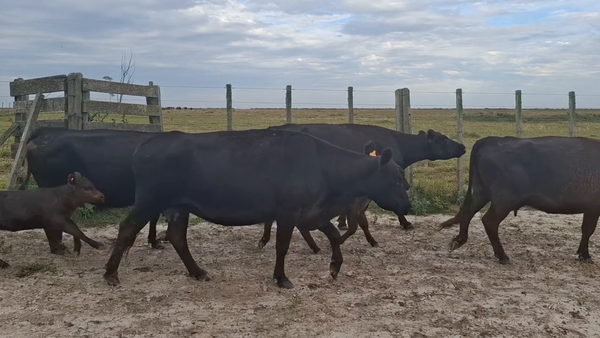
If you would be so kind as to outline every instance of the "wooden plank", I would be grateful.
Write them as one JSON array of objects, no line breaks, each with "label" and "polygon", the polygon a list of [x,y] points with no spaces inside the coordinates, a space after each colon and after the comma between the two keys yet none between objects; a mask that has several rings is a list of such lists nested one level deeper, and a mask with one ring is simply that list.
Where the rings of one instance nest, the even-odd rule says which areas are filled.
[{"label": "wooden plank", "polygon": [[[11,159],[12,157],[13,159],[16,154],[17,149],[20,142],[21,137],[21,133],[17,132],[15,135],[13,144],[11,144]],[[25,121],[27,112],[19,113],[20,112],[15,112],[15,122],[24,121]],[[20,96],[15,96],[14,101],[16,105],[17,102],[24,101],[28,101],[29,99],[29,95],[22,95]],[[18,79],[21,80],[23,79]]]},{"label": "wooden plank", "polygon": [[[34,125],[34,129],[40,128],[42,127],[63,128],[67,128],[67,120],[65,119],[53,119],[51,120],[39,120],[35,121]],[[24,128],[25,122],[26,121],[21,121],[17,123],[18,125]]]},{"label": "wooden plank", "polygon": [[[7,185],[7,190],[13,190],[16,185],[18,171],[23,164],[25,159],[26,151],[26,142],[20,142],[18,147],[17,152],[10,171],[8,184]],[[39,115],[41,109],[42,101],[44,98],[44,94],[38,93],[35,98],[29,114],[28,113],[26,125],[23,130],[22,139],[27,140],[30,136],[33,129],[33,124],[37,119]]]},{"label": "wooden plank", "polygon": [[88,114],[93,113],[103,113],[125,115],[150,116],[161,116],[161,110],[159,106],[139,104],[122,103],[114,102],[95,101],[91,100],[92,101],[83,101],[83,112]]},{"label": "wooden plank", "polygon": [[[456,89],[456,100],[457,122],[457,140],[460,144],[464,142],[463,133],[463,118],[464,114],[463,103],[462,89]],[[464,156],[458,157],[457,172],[457,192],[460,197],[463,194],[464,188]]]},{"label": "wooden plank", "polygon": [[72,73],[68,75],[67,82],[67,107],[66,116],[69,129],[79,130],[83,130],[84,124],[82,112],[83,102],[82,82],[83,78],[82,73]]},{"label": "wooden plank", "polygon": [[577,136],[576,123],[576,100],[575,93],[576,92],[573,91],[569,92],[569,136],[571,137],[575,137]]},{"label": "wooden plank", "polygon": [[158,86],[150,86],[138,85],[115,82],[101,80],[83,79],[83,91],[108,93],[138,96],[151,97],[159,97],[158,89],[157,91]]},{"label": "wooden plank", "polygon": [[25,80],[19,79],[14,81],[10,83],[10,96],[18,96],[34,94],[39,93],[47,93],[63,91],[65,90],[67,76],[63,75],[58,75],[56,76],[52,76]]},{"label": "wooden plank", "polygon": [[13,123],[4,133],[0,138],[0,146],[4,144],[19,128],[19,124],[17,123]]},{"label": "wooden plank", "polygon": [[154,88],[156,92],[157,96],[155,97],[146,97],[146,102],[149,107],[157,107],[159,114],[158,116],[149,116],[149,123],[153,125],[160,125],[160,132],[164,131],[163,124],[162,113],[160,93],[160,87],[154,85],[152,81],[149,81],[149,86]]},{"label": "wooden plank", "polygon": [[516,90],[515,93],[515,112],[516,132],[516,136],[518,137],[522,137],[523,130],[522,111],[522,95],[521,90]]},{"label": "wooden plank", "polygon": [[226,104],[227,124],[227,131],[231,131],[232,129],[233,112],[232,103],[232,89],[231,84],[227,84],[226,87]]},{"label": "wooden plank", "polygon": [[139,131],[150,132],[162,132],[162,126],[158,124],[142,124],[120,123],[93,122],[89,122],[85,125],[87,130],[100,129],[123,130]]},{"label": "wooden plank", "polygon": [[[44,99],[42,103],[42,108],[40,112],[41,113],[61,112],[65,113],[65,97],[57,98]],[[24,114],[28,112],[33,104],[32,99],[27,101],[18,101],[14,102],[14,107],[15,113],[22,113]]]}]

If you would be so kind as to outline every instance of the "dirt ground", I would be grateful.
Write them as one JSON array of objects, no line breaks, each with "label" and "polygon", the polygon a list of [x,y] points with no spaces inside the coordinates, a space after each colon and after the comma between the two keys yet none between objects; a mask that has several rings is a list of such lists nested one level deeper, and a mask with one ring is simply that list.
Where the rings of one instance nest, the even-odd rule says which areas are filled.
[{"label": "dirt ground", "polygon": [[[360,230],[342,246],[345,260],[338,281],[333,281],[328,272],[330,249],[326,237],[317,231],[313,236],[323,251],[314,255],[296,231],[286,260],[287,274],[296,287],[290,290],[279,290],[271,279],[275,258],[274,239],[262,250],[256,247],[262,231],[262,226],[230,228],[207,224],[191,226],[188,237],[193,255],[212,277],[211,282],[199,282],[186,276],[186,269],[169,243],[164,250],[151,250],[146,243],[147,227],[143,230],[120,269],[121,287],[108,287],[102,277],[110,249],[97,251],[84,244],[80,257],[50,255],[43,231],[0,232],[1,257],[12,265],[0,272],[0,337],[382,337],[600,337],[600,299],[598,295],[598,265],[577,262],[575,253],[580,237],[580,216],[549,215],[539,212],[522,210],[517,217],[511,215],[501,224],[500,237],[513,264],[504,266],[497,263],[478,214],[472,222],[469,243],[450,254],[447,245],[459,228],[436,232],[436,225],[451,216],[408,217],[416,226],[415,231],[403,231],[392,218],[369,216],[374,234],[381,247],[371,248]],[[91,237],[110,245],[117,232],[116,226],[84,230]],[[592,257],[600,257],[593,235],[590,250]],[[72,249],[71,236],[65,235],[65,243]]]}]

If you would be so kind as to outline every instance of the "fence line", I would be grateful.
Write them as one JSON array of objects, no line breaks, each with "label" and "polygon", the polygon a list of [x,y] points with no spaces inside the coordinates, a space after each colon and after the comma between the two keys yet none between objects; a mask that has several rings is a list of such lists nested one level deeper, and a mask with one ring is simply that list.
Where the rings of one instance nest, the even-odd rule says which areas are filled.
[{"label": "fence line", "polygon": [[[160,88],[151,82],[148,86],[128,85],[97,80],[84,79],[79,72],[67,76],[49,77],[40,79],[26,80],[20,79],[10,82],[11,97],[14,97],[15,123],[22,123],[25,117],[23,110],[28,109],[32,102],[27,97],[35,92],[53,92],[80,93],[66,100],[67,96],[54,98],[47,97],[42,104],[42,112],[55,111],[71,112],[65,116],[68,125],[75,129],[82,129],[86,113],[103,109],[115,109],[124,114],[149,116],[151,126],[162,129],[161,107]],[[492,95],[514,95],[514,106],[493,107],[500,109],[515,109],[515,136],[523,137],[523,108],[523,95],[567,96],[568,104],[569,136],[577,136],[576,120],[577,112],[575,91],[571,91],[566,94],[524,93],[520,90],[510,93],[467,92],[458,87],[455,92],[413,91],[412,94],[455,94],[455,105],[419,105],[411,106],[411,92],[408,87],[394,90],[394,103],[396,131],[412,134],[412,123],[411,110],[419,107],[456,108],[457,142],[464,143],[463,123],[465,110],[463,103],[463,94]],[[386,90],[362,90],[349,86],[346,90],[295,88],[287,84],[285,88],[265,88],[235,87],[227,83],[224,87],[216,86],[161,86],[176,88],[192,88],[225,89],[225,98],[227,117],[227,130],[234,130],[234,113],[233,90],[270,90],[285,91],[285,95],[280,102],[238,101],[236,103],[255,104],[283,104],[285,111],[286,123],[293,123],[293,92],[305,91],[347,92],[347,104],[310,103],[294,102],[295,106],[311,104],[323,106],[347,107],[348,123],[355,123],[355,107],[366,106],[370,108],[378,106],[391,108],[391,104],[383,103],[365,104],[355,103],[354,96],[355,92],[367,92],[392,93]],[[90,100],[89,91],[108,93],[123,93],[127,95],[138,95],[146,98],[146,107],[141,108],[129,103],[118,103]],[[457,162],[457,193],[462,195],[464,191],[465,171],[465,159],[463,155]],[[405,170],[408,183],[413,186],[413,167],[409,166]],[[207,103],[224,101],[218,100],[167,100],[161,101],[196,102]],[[596,94],[579,94],[585,97],[600,97]],[[100,123],[97,127],[105,127],[109,124]],[[16,136],[15,140],[17,144],[20,138]],[[480,108],[471,106],[467,109]]]}]

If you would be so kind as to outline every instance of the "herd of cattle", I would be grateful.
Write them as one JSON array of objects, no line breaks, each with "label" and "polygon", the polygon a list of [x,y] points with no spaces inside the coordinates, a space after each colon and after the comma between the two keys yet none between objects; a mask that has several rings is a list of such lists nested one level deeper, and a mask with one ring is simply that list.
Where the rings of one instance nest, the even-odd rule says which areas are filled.
[{"label": "herd of cattle", "polygon": [[[361,226],[370,245],[376,246],[377,242],[369,232],[365,212],[371,201],[397,215],[400,225],[406,229],[414,229],[405,217],[411,210],[403,168],[423,160],[444,160],[461,157],[466,151],[464,146],[433,130],[411,135],[376,126],[353,124],[289,124],[255,130],[200,133],[166,132],[160,133],[108,130],[79,131],[60,128],[41,128],[34,131],[27,141],[27,177],[18,191],[0,192],[0,230],[44,229],[52,254],[64,254],[67,250],[62,241],[63,231],[73,236],[75,252],[80,253],[82,240],[97,250],[104,245],[87,237],[71,219],[73,212],[87,202],[102,208],[132,207],[127,216],[120,224],[117,239],[105,269],[104,279],[111,285],[119,285],[118,269],[122,256],[133,244],[137,235],[146,224],[150,223],[148,241],[153,248],[162,248],[156,237],[156,224],[161,214],[168,219],[167,237],[193,278],[210,281],[206,271],[197,265],[189,250],[186,235],[190,213],[212,223],[228,226],[264,224],[264,233],[258,244],[261,248],[269,241],[273,222],[277,222],[276,239],[276,260],[273,278],[282,289],[294,287],[285,274],[284,263],[294,228],[298,229],[314,253],[321,251],[309,233],[314,229],[323,232],[330,242],[332,253],[330,268],[331,276],[336,279],[343,261],[340,245]],[[482,220],[495,254],[502,264],[510,261],[498,238],[498,225],[512,211],[528,206],[550,213],[584,214],[581,243],[577,252],[581,260],[591,262],[587,244],[600,215],[600,156],[600,144],[596,139],[556,137],[523,138],[505,137],[485,137],[476,142],[471,151],[468,192],[458,214],[440,225],[440,229],[460,223],[460,232],[452,241],[451,250],[466,244],[470,220],[488,203],[492,203]],[[40,188],[25,190],[31,175]],[[330,221],[339,215],[337,228]],[[8,263],[0,260],[0,267],[9,267]],[[341,236],[338,229],[348,230]]]}]

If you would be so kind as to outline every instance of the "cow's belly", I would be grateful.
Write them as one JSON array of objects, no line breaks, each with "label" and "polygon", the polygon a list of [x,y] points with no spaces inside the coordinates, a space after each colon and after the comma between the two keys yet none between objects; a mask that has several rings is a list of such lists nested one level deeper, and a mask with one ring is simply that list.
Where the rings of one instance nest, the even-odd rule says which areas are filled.
[{"label": "cow's belly", "polygon": [[595,194],[584,195],[562,194],[558,194],[551,196],[531,196],[526,203],[527,205],[544,212],[552,214],[579,214],[589,212],[600,212],[600,197]]}]

